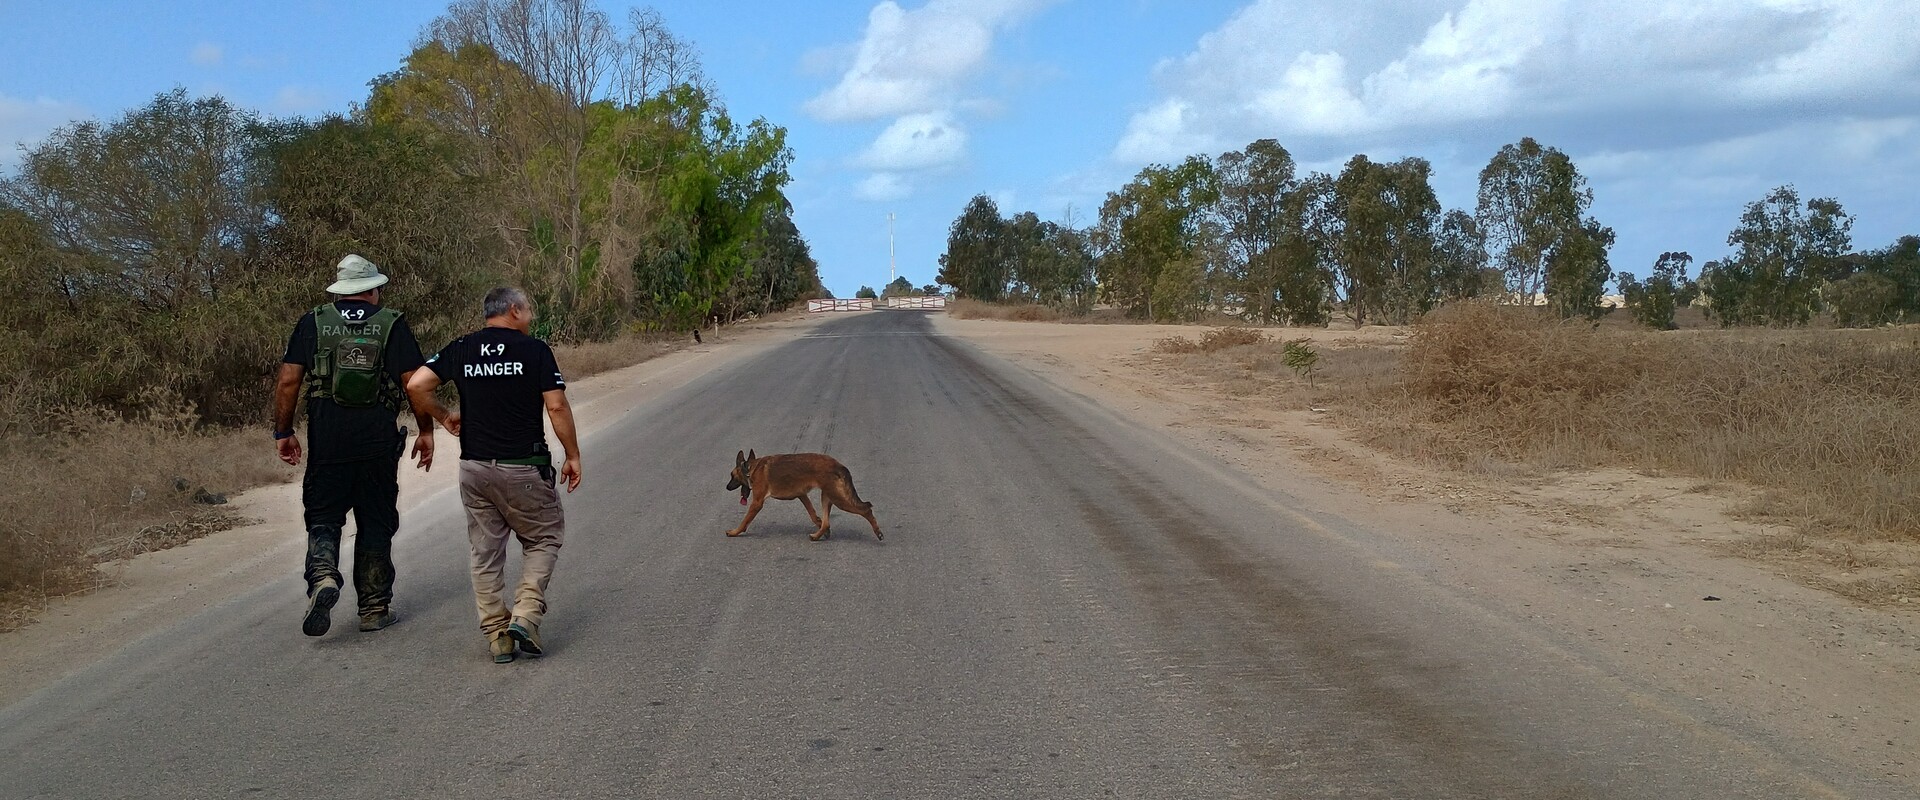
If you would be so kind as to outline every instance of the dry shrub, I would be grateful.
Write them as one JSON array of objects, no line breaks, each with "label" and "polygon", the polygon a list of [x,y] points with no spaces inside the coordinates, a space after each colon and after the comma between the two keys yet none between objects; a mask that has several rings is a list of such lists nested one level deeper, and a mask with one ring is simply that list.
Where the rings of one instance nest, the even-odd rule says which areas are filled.
[{"label": "dry shrub", "polygon": [[1263,332],[1245,327],[1231,326],[1204,332],[1197,341],[1179,335],[1157,339],[1152,348],[1157,352],[1175,354],[1217,353],[1235,348],[1264,344],[1270,341]]},{"label": "dry shrub", "polygon": [[16,627],[43,599],[88,590],[101,581],[95,567],[101,561],[173,546],[200,535],[229,527],[236,521],[222,506],[194,502],[197,489],[225,495],[292,476],[294,470],[278,463],[263,426],[247,430],[209,429],[200,425],[194,410],[170,396],[147,397],[146,412],[131,418],[91,409],[67,409],[52,415],[61,425],[42,434],[13,433],[0,438],[0,453],[17,479],[0,484],[0,631]]},{"label": "dry shrub", "polygon": [[633,334],[609,341],[554,345],[555,360],[564,375],[575,380],[641,363],[677,350],[691,342],[690,333],[684,339],[677,335],[670,336]]},{"label": "dry shrub", "polygon": [[1267,339],[1266,335],[1260,331],[1244,327],[1232,326],[1208,331],[1202,334],[1198,343],[1199,349],[1203,352],[1213,353],[1232,348],[1266,343]]},{"label": "dry shrub", "polygon": [[1197,341],[1183,336],[1171,336],[1156,340],[1152,349],[1156,352],[1171,354],[1193,354],[1201,352],[1201,347]]},{"label": "dry shrub", "polygon": [[990,303],[967,299],[951,299],[948,304],[949,314],[960,319],[986,319],[1029,322],[1058,322],[1072,319],[1071,315],[1059,309],[1043,305],[1020,303]]},{"label": "dry shrub", "polygon": [[1406,398],[1416,413],[1409,433],[1431,454],[1458,459],[1480,454],[1556,467],[1616,465],[1673,472],[1711,480],[1736,479],[1771,491],[1773,512],[1852,528],[1920,539],[1920,425],[1920,338],[1912,331],[1739,331],[1635,332],[1595,329],[1587,323],[1559,323],[1523,309],[1464,303],[1434,315],[1417,328],[1404,371]]}]

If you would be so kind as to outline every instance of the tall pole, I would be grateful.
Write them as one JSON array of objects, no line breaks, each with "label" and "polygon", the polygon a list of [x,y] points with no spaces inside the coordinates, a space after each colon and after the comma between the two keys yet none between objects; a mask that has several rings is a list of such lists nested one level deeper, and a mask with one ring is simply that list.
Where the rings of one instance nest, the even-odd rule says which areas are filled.
[{"label": "tall pole", "polygon": [[896,272],[894,238],[894,227],[895,215],[892,211],[888,213],[889,231],[889,285],[896,279]]}]

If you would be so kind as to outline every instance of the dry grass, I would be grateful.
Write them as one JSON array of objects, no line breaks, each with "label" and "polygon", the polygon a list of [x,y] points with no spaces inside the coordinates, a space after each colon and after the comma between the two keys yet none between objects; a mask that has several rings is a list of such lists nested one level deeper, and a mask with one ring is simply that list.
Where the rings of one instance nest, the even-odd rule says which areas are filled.
[{"label": "dry grass", "polygon": [[555,358],[562,372],[571,381],[641,363],[677,350],[692,343],[691,334],[677,335],[632,335],[609,341],[554,345]]},{"label": "dry grass", "polygon": [[[155,410],[134,419],[92,410],[69,410],[52,415],[57,424],[45,425],[43,409],[11,409],[20,414],[33,413],[37,423],[9,427],[23,432],[0,435],[0,456],[19,479],[0,484],[0,632],[23,625],[48,599],[90,591],[105,580],[97,569],[101,563],[176,546],[241,522],[221,506],[194,502],[196,489],[229,496],[256,486],[297,479],[300,471],[280,464],[262,426],[240,430],[202,427],[195,412],[174,398],[154,397],[147,405]],[[555,355],[565,375],[577,379],[639,363],[683,347],[678,338],[633,337],[608,342],[555,346]]]},{"label": "dry grass", "polygon": [[[952,299],[948,305],[948,313],[957,319],[984,319],[1025,322],[1050,322],[1084,324],[1151,324],[1151,320],[1128,316],[1124,309],[1098,305],[1081,315],[1049,306],[1019,303],[988,303],[966,299]],[[1233,325],[1241,323],[1237,318],[1220,314],[1212,314],[1194,325]]]},{"label": "dry grass", "polygon": [[278,462],[267,439],[258,429],[208,431],[196,426],[191,411],[173,410],[130,420],[95,412],[73,411],[60,415],[65,424],[54,432],[38,435],[16,434],[0,440],[0,456],[21,479],[0,484],[0,632],[19,626],[49,598],[92,590],[103,580],[95,567],[101,562],[166,548],[233,525],[238,521],[221,506],[194,502],[196,489],[224,495],[287,478],[291,471]]},{"label": "dry grass", "polygon": [[1153,349],[1157,352],[1173,354],[1217,353],[1225,350],[1262,344],[1270,341],[1262,331],[1244,327],[1230,326],[1203,332],[1197,340],[1180,336],[1168,337],[1157,340]]},{"label": "dry grass", "polygon": [[1029,304],[997,304],[965,299],[949,300],[949,314],[960,319],[986,319],[1033,322],[1056,322],[1067,321],[1073,316],[1053,307]]},{"label": "dry grass", "polygon": [[[1557,321],[1519,309],[1462,304],[1416,325],[1410,345],[1340,342],[1313,344],[1320,356],[1311,382],[1287,369],[1282,342],[1272,339],[1211,349],[1179,336],[1156,347],[1176,368],[1238,396],[1295,409],[1325,408],[1359,440],[1388,452],[1509,480],[1554,470],[1611,467],[1690,478],[1703,490],[1722,485],[1753,487],[1758,498],[1741,511],[1796,530],[1791,548],[1779,542],[1752,542],[1747,549],[1848,570],[1856,559],[1867,569],[1909,565],[1920,538],[1920,337],[1920,329],[1834,330],[1689,330],[1666,332]],[[1920,595],[1911,576],[1894,568],[1885,578],[1855,583],[1843,595],[1869,601]]]},{"label": "dry grass", "polygon": [[1476,453],[1552,467],[1627,466],[1714,480],[1738,481],[1766,490],[1763,511],[1772,516],[1813,522],[1822,528],[1920,541],[1920,429],[1920,333],[1913,330],[1841,331],[1690,331],[1665,333],[1599,330],[1484,305],[1465,305],[1442,313],[1417,328],[1404,371],[1405,401],[1413,412],[1401,433],[1418,449],[1450,459]]}]

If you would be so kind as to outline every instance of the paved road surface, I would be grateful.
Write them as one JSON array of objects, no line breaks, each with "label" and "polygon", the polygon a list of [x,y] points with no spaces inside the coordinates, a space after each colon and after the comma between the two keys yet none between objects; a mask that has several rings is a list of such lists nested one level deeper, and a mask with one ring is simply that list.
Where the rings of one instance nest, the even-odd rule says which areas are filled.
[{"label": "paved road surface", "polygon": [[[550,598],[547,659],[493,666],[473,620],[458,499],[443,497],[408,517],[398,546],[400,626],[369,636],[353,631],[345,597],[332,635],[313,641],[298,634],[299,587],[291,577],[187,620],[162,620],[157,634],[0,712],[0,796],[11,798],[447,797],[644,798],[1322,798],[1813,797],[1837,779],[1842,796],[1874,796],[1877,789],[1746,744],[1743,731],[1708,728],[1674,704],[1586,666],[1573,651],[1477,608],[1452,587],[1428,585],[1351,523],[1321,517],[934,330],[919,312],[877,312],[830,321],[762,356],[722,367],[609,427],[588,444],[588,488],[567,500],[570,531]],[[797,503],[770,504],[746,537],[723,538],[742,510],[723,486],[735,449],[826,451],[847,462],[889,536],[877,543],[857,518],[840,515],[832,540],[811,544]]]}]

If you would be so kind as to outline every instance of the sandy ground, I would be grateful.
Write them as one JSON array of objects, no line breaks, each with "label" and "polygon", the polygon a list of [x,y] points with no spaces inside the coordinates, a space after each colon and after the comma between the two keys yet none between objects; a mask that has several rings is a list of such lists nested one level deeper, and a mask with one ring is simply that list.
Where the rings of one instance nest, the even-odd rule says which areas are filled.
[{"label": "sandy ground", "polygon": [[[205,537],[180,547],[154,552],[102,566],[110,585],[88,594],[56,600],[23,629],[0,635],[0,706],[14,702],[79,667],[89,664],[144,636],[155,619],[176,619],[204,610],[277,577],[299,572],[306,543],[299,522],[301,512],[299,468],[287,467],[289,483],[258,488],[233,498],[233,512],[256,523]],[[742,325],[706,335],[706,343],[633,366],[577,381],[568,388],[583,449],[592,447],[594,433],[644,403],[719,366],[789,340],[819,322],[822,317],[787,317]],[[401,466],[402,537],[406,535],[406,512],[444,493],[457,490],[458,442],[443,432],[435,438],[439,451],[434,470],[420,473],[409,460]]]},{"label": "sandy ground", "polygon": [[[1352,441],[1323,412],[1231,398],[1216,386],[1178,374],[1149,349],[1158,338],[1198,333],[1193,327],[1004,322],[940,318],[937,326],[1124,416],[1158,427],[1236,466],[1259,483],[1302,500],[1302,512],[1352,519],[1394,537],[1405,547],[1393,559],[1437,581],[1465,587],[1487,607],[1547,629],[1618,676],[1655,693],[1692,699],[1714,710],[1717,723],[1769,739],[1810,741],[1836,762],[1912,781],[1920,771],[1920,628],[1920,597],[1890,608],[1868,608],[1806,585],[1806,573],[1737,556],[1755,536],[1790,535],[1730,515],[1746,497],[1734,487],[1706,489],[1694,480],[1652,477],[1619,470],[1494,477],[1453,473],[1394,459]],[[1388,328],[1302,331],[1322,346],[1395,343],[1405,334]]]}]

